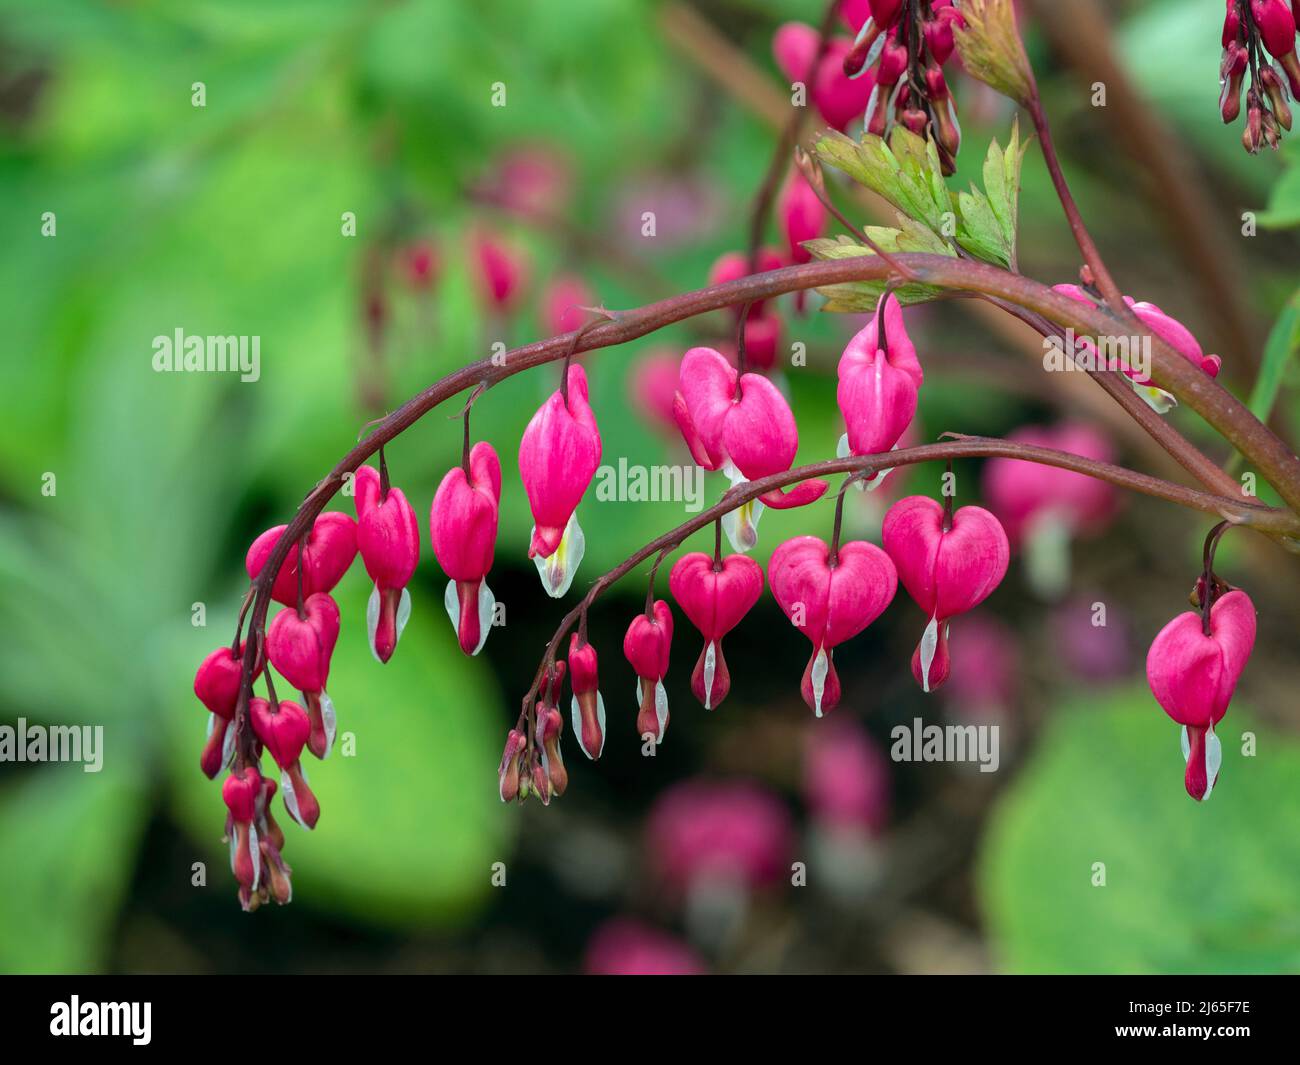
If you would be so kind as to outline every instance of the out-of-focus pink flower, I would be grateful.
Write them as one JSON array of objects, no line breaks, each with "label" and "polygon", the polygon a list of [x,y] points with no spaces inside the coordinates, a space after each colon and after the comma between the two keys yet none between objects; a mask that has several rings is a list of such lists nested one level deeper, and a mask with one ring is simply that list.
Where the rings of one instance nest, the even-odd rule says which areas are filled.
[{"label": "out-of-focus pink flower", "polygon": [[684,895],[704,878],[738,882],[751,890],[773,884],[788,875],[794,832],[788,811],[776,797],[755,783],[690,780],[665,791],[657,800],[648,820],[646,841],[649,860],[654,871],[670,892]]},{"label": "out-of-focus pink flower", "polygon": [[1118,680],[1128,675],[1134,664],[1132,624],[1120,606],[1113,602],[1105,602],[1104,624],[1096,623],[1100,616],[1096,609],[1097,597],[1080,596],[1056,609],[1051,616],[1050,630],[1053,652],[1058,659],[1076,679],[1091,684]]},{"label": "out-of-focus pink flower", "polygon": [[685,943],[653,927],[629,918],[615,918],[598,927],[587,944],[583,969],[589,975],[633,976],[702,975],[707,971],[703,960]]},{"label": "out-of-focus pink flower", "polygon": [[514,310],[529,282],[530,266],[526,254],[499,235],[484,228],[479,228],[470,238],[471,264],[474,282],[480,302],[489,313],[507,314]]},{"label": "out-of-focus pink flower", "polygon": [[826,222],[827,210],[800,170],[795,166],[790,171],[782,188],[778,202],[778,216],[787,242],[788,256],[792,263],[805,263],[811,261],[811,253],[802,246],[803,242],[815,239],[821,235]]},{"label": "out-of-focus pink flower", "polygon": [[944,690],[946,704],[961,713],[969,715],[1000,715],[1014,707],[1018,686],[1020,655],[1015,635],[1005,624],[984,614],[977,614],[952,621],[953,636],[950,643],[950,678]]},{"label": "out-of-focus pink flower", "polygon": [[888,759],[858,722],[845,718],[837,718],[809,731],[804,763],[804,788],[805,800],[814,817],[823,825],[835,829],[862,830],[873,836],[880,834],[888,823],[890,807],[890,773]]},{"label": "out-of-focus pink flower", "polygon": [[398,267],[401,277],[410,288],[416,291],[426,291],[434,286],[439,274],[441,266],[436,246],[431,238],[421,238],[404,245],[398,252]]},{"label": "out-of-focus pink flower", "polygon": [[675,439],[679,435],[674,414],[674,399],[678,385],[680,360],[674,352],[663,350],[654,350],[639,356],[633,366],[629,380],[629,393],[634,407],[651,427],[665,432]]},{"label": "out-of-focus pink flower", "polygon": [[806,83],[810,101],[828,124],[842,131],[855,119],[863,115],[870,101],[874,85],[870,78],[851,79],[844,72],[844,61],[853,49],[852,41],[836,36],[828,42],[823,54],[818,61],[819,33],[812,26],[798,22],[788,22],[779,27],[773,39],[773,54],[779,68],[791,84]]},{"label": "out-of-focus pink flower", "polygon": [[569,274],[560,274],[548,283],[542,297],[542,316],[544,333],[548,336],[560,335],[576,330],[582,326],[587,316],[581,308],[595,305],[596,301],[594,294],[588,285],[579,277]]},{"label": "out-of-focus pink flower", "polygon": [[492,200],[507,209],[523,215],[551,214],[562,209],[572,195],[573,181],[572,168],[566,159],[550,147],[542,145],[522,145],[511,149],[500,157],[485,188]]},{"label": "out-of-focus pink flower", "polygon": [[[1062,521],[1073,535],[1088,535],[1103,531],[1117,512],[1116,488],[1107,483],[1080,473],[1015,459],[997,458],[986,463],[983,478],[984,493],[990,508],[1002,522],[1013,545],[1020,546],[1039,522],[1050,517]],[[1108,439],[1087,424],[1067,423],[1052,427],[1027,427],[1015,431],[1007,438],[1015,442],[1052,448],[1104,462],[1114,461],[1115,453]]]}]

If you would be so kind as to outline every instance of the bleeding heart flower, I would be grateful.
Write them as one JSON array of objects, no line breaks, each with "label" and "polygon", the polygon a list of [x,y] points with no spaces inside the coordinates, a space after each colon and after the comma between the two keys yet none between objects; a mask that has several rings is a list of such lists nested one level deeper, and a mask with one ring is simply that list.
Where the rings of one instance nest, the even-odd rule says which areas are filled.
[{"label": "bleeding heart flower", "polygon": [[589,286],[580,278],[573,275],[559,275],[548,284],[542,296],[542,321],[546,335],[555,336],[576,330],[583,325],[586,315],[582,308],[591,306],[597,301]]},{"label": "bleeding heart flower", "polygon": [[339,635],[340,619],[337,605],[327,593],[316,593],[306,598],[301,613],[294,607],[283,608],[271,622],[266,635],[266,651],[268,659],[290,684],[302,691],[307,702],[311,726],[309,749],[317,758],[324,759],[332,747],[336,731],[336,714],[332,701],[326,691],[330,660]]},{"label": "bleeding heart flower", "polygon": [[255,766],[250,765],[231,773],[223,783],[222,796],[228,810],[227,833],[231,842],[231,858],[232,872],[243,890],[250,892],[257,888],[260,877],[260,850],[257,831],[254,825],[262,783],[261,775]]},{"label": "bleeding heart flower", "polygon": [[[346,513],[330,511],[318,515],[306,539],[302,577],[302,593],[304,597],[320,592],[330,593],[347,571],[356,555],[356,525]],[[298,602],[298,562],[299,544],[290,548],[273,584],[272,599],[288,607]],[[250,579],[256,579],[287,526],[281,525],[265,531],[251,545],[246,557],[246,568]]]},{"label": "bleeding heart flower", "polygon": [[[1163,340],[1192,364],[1212,378],[1217,376],[1221,368],[1221,359],[1215,355],[1205,355],[1201,345],[1183,323],[1165,313],[1157,306],[1148,302],[1138,302],[1130,297],[1125,297],[1125,302],[1138,318],[1155,335]],[[1176,399],[1169,393],[1155,386],[1151,380],[1132,365],[1123,364],[1118,367],[1135,391],[1157,412],[1165,413],[1177,404]],[[1080,286],[1072,284],[1055,285],[1053,290],[1077,302],[1097,308],[1098,302]],[[1092,339],[1080,339],[1076,343],[1080,351],[1093,356],[1096,352],[1096,345]]]},{"label": "bleeding heart flower", "polygon": [[768,570],[769,583],[782,610],[812,643],[813,653],[803,676],[801,691],[806,703],[819,717],[839,704],[842,689],[833,664],[833,648],[865,630],[884,610],[892,600],[897,588],[897,575],[894,564],[883,550],[867,542],[852,542],[840,546],[834,559],[829,546],[816,536],[800,536],[782,543],[773,553]]},{"label": "bleeding heart flower", "polygon": [[535,521],[529,550],[549,595],[559,598],[569,589],[585,550],[585,537],[574,513],[601,462],[601,437],[588,398],[587,378],[582,367],[575,364],[568,367],[567,402],[563,390],[557,390],[534,415],[525,430],[519,449],[520,472]]},{"label": "bleeding heart flower", "polygon": [[896,502],[883,520],[882,541],[897,570],[900,581],[929,619],[915,656],[914,669],[925,692],[933,691],[947,679],[948,662],[947,641],[949,620],[976,607],[995,590],[1006,574],[1011,549],[1001,524],[991,512],[971,505],[951,513],[930,497],[914,496]]},{"label": "bleeding heart flower", "polygon": [[[719,352],[699,346],[688,351],[682,360],[675,409],[678,424],[696,462],[708,470],[723,469],[734,485],[790,470],[798,450],[798,428],[787,401],[769,379],[750,372],[740,376]],[[822,480],[808,480],[784,492],[778,488],[730,512],[722,521],[735,550],[747,551],[757,543],[757,526],[764,505],[783,510],[806,505],[822,497],[828,485]]]},{"label": "bleeding heart flower", "polygon": [[1186,611],[1168,623],[1154,639],[1147,658],[1147,680],[1158,703],[1173,720],[1182,726],[1182,745],[1186,763],[1185,784],[1188,794],[1197,801],[1210,797],[1222,760],[1221,744],[1213,730],[1226,711],[1252,651],[1256,632],[1256,613],[1250,598],[1240,590],[1230,590],[1214,602],[1207,619],[1199,612]]},{"label": "bleeding heart flower", "polygon": [[[205,657],[196,671],[193,687],[195,694],[209,711],[208,736],[201,757],[201,769],[209,779],[213,779],[223,766],[229,765],[233,749],[234,731],[229,727],[233,721],[239,696],[245,644],[241,643],[237,654],[228,646],[219,647]],[[253,681],[261,674],[262,663],[254,662]]]},{"label": "bleeding heart flower", "polygon": [[272,703],[260,697],[250,700],[250,719],[255,734],[281,770],[281,792],[286,808],[293,819],[307,829],[313,829],[319,819],[320,809],[318,801],[310,789],[300,760],[303,749],[309,739],[312,727],[308,714],[299,703],[287,700]]},{"label": "bleeding heart flower", "polygon": [[538,707],[536,729],[538,742],[542,752],[540,765],[546,784],[545,791],[539,788],[538,792],[545,806],[551,798],[562,796],[567,787],[568,778],[560,747],[560,740],[563,724],[563,716],[555,705],[543,705]]},{"label": "bleeding heart flower", "polygon": [[701,552],[692,552],[678,560],[670,574],[670,592],[688,618],[704,636],[705,644],[692,675],[692,691],[707,710],[718,707],[729,692],[730,675],[721,647],[721,639],[738,624],[760,598],[764,581],[762,568],[757,562],[741,554],[734,554],[716,563],[713,557]]},{"label": "bleeding heart flower", "polygon": [[637,728],[639,736],[653,738],[657,745],[662,742],[669,719],[669,709],[663,679],[668,670],[673,626],[671,610],[664,600],[656,600],[649,611],[634,618],[624,638],[624,654],[638,676],[637,697],[639,708]]},{"label": "bleeding heart flower", "polygon": [[606,712],[598,682],[598,661],[595,649],[580,633],[574,632],[571,638],[568,660],[568,668],[572,690],[571,711],[572,728],[585,755],[592,760],[598,759],[603,751],[605,736]]},{"label": "bleeding heart flower", "polygon": [[632,976],[703,975],[707,970],[705,963],[688,945],[657,929],[630,918],[615,918],[601,925],[592,936],[584,952],[584,971],[587,975]]},{"label": "bleeding heart flower", "polygon": [[465,654],[476,655],[485,643],[495,610],[495,598],[484,580],[493,565],[498,524],[501,475],[499,459],[491,444],[479,441],[470,452],[467,466],[455,466],[442,479],[431,506],[430,527],[433,549],[440,565],[450,579],[443,599],[461,648]]},{"label": "bleeding heart flower", "polygon": [[380,472],[369,466],[362,466],[357,471],[355,481],[355,500],[358,518],[356,538],[358,549],[368,574],[375,585],[367,607],[367,625],[371,651],[382,664],[390,659],[410,615],[411,599],[407,586],[418,564],[420,549],[418,519],[401,489],[388,487]]},{"label": "bleeding heart flower", "polygon": [[892,293],[882,298],[870,323],[850,340],[839,361],[837,399],[848,430],[839,447],[840,457],[882,454],[895,447],[915,418],[923,373],[915,349],[905,329],[901,306]]}]

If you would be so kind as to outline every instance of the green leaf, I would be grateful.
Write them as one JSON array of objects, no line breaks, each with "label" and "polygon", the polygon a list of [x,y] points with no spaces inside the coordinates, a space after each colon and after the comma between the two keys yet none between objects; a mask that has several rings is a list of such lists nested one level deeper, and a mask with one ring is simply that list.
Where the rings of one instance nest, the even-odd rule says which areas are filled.
[{"label": "green leaf", "polygon": [[[1300,795],[1292,785],[1300,774],[1300,745],[1279,735],[1257,732],[1256,755],[1243,755],[1242,735],[1257,728],[1235,704],[1218,730],[1225,758],[1213,795],[1206,803],[1194,803],[1184,792],[1178,727],[1162,713],[1144,688],[1118,693],[1110,704],[1099,708],[1095,694],[1083,697],[1059,711],[1042,737],[1033,760],[995,812],[980,864],[981,898],[1002,965],[1015,972],[1159,973],[1293,971],[1300,967],[1300,923],[1294,902],[1300,895]],[[1094,886],[1095,862],[1105,865],[1105,886]]]},{"label": "green leaf", "polygon": [[1267,422],[1271,414],[1281,387],[1285,372],[1293,356],[1300,348],[1300,291],[1296,292],[1280,314],[1271,331],[1267,341],[1260,370],[1250,397],[1249,408],[1260,421]]},{"label": "green leaf", "polygon": [[882,138],[868,134],[860,143],[836,131],[828,131],[815,146],[819,158],[845,172],[856,181],[880,195],[903,214],[924,224],[936,234],[942,232],[946,214],[953,210],[951,197],[943,183],[937,152],[932,143],[899,126],[894,132],[888,145]]},{"label": "green leaf", "polygon": [[[867,226],[866,233],[884,252],[918,252],[954,256],[955,252],[924,226],[900,215],[900,229]],[[888,283],[884,280],[846,283],[821,287],[817,291],[828,300],[822,310],[837,313],[860,313],[874,311]],[[818,260],[835,260],[875,254],[872,250],[846,236],[835,238],[821,238],[803,243],[805,247]],[[943,291],[933,286],[907,284],[893,289],[897,297],[904,306],[930,301],[941,295]]]},{"label": "green leaf", "polygon": [[[102,966],[113,919],[128,881],[146,809],[140,786],[145,778],[117,772],[108,764],[99,773],[86,773],[80,765],[42,767],[0,790],[0,867],[5,870],[5,890],[0,893],[0,971],[25,974],[97,971]],[[108,752],[107,762],[114,756],[128,760],[129,751]]]},{"label": "green leaf", "polygon": [[[434,922],[453,919],[486,898],[492,862],[505,859],[519,812],[500,803],[495,772],[509,719],[485,662],[461,656],[440,600],[424,588],[413,589],[414,611],[391,662],[381,666],[371,655],[365,635],[365,607],[370,588],[355,569],[335,593],[345,623],[330,668],[329,690],[338,711],[340,741],[325,763],[304,755],[304,765],[323,811],[316,830],[307,833],[289,819],[277,797],[276,814],[288,836],[285,858],[293,868],[297,905],[340,908],[375,923]],[[173,764],[184,820],[196,837],[212,844],[208,888],[227,891],[236,905],[225,849],[219,845],[224,818],[218,783],[208,782],[196,768],[204,714],[181,680],[173,698]],[[346,756],[340,740],[347,732],[355,735],[355,756]],[[278,685],[281,698],[296,698],[287,684]],[[490,639],[508,639],[507,630],[496,630]],[[266,757],[263,771],[273,772],[273,763]]]}]

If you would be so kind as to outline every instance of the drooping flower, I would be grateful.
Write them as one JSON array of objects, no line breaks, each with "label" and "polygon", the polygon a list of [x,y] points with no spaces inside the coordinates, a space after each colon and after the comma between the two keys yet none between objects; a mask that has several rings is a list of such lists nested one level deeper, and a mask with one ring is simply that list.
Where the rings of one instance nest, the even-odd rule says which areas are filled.
[{"label": "drooping flower", "polygon": [[230,838],[232,871],[243,892],[252,892],[257,888],[260,878],[260,848],[254,823],[263,780],[256,766],[249,765],[241,769],[232,771],[223,784],[222,797],[228,809],[227,834]]},{"label": "drooping flower", "polygon": [[[301,591],[304,597],[320,592],[330,593],[348,569],[356,555],[356,527],[351,517],[343,512],[329,511],[318,515],[306,539],[303,555]],[[294,544],[289,550],[272,586],[272,599],[286,606],[296,605],[299,596],[298,567],[299,544]],[[263,532],[251,545],[246,557],[246,568],[251,580],[257,578],[287,526],[281,525]]]},{"label": "drooping flower", "polygon": [[809,638],[813,650],[800,687],[805,702],[819,717],[839,704],[842,691],[833,662],[833,648],[860,633],[876,619],[892,600],[897,588],[897,572],[888,555],[873,544],[857,541],[841,545],[833,558],[830,546],[815,536],[800,536],[782,543],[773,553],[768,570],[769,582],[776,600],[791,622]]},{"label": "drooping flower", "polygon": [[529,550],[549,595],[559,598],[569,589],[585,550],[585,537],[574,513],[601,462],[601,437],[588,398],[587,379],[582,366],[575,364],[568,367],[567,391],[559,389],[535,413],[525,430],[519,449],[520,472],[535,521]]},{"label": "drooping flower", "polygon": [[260,698],[253,698],[250,702],[250,718],[254,733],[272,757],[281,771],[280,788],[285,806],[293,819],[307,829],[313,829],[319,819],[320,805],[309,786],[300,760],[302,752],[309,739],[312,727],[308,714],[300,704],[289,700],[273,702]]},{"label": "drooping flower", "polygon": [[[839,361],[837,399],[847,430],[839,445],[839,456],[881,454],[894,448],[912,423],[916,413],[923,374],[915,349],[905,329],[901,306],[895,296],[891,293],[882,297],[870,322],[850,340]],[[867,486],[874,487],[883,481],[890,471],[881,471]]]},{"label": "drooping flower", "polygon": [[466,466],[455,466],[444,476],[435,494],[430,513],[431,540],[436,558],[450,579],[443,599],[463,653],[476,656],[486,641],[495,609],[495,599],[485,579],[493,564],[498,524],[501,475],[499,460],[491,444],[484,441],[473,445]]},{"label": "drooping flower", "polygon": [[[201,757],[201,769],[209,779],[214,779],[222,767],[229,764],[233,749],[234,731],[230,727],[233,721],[239,696],[245,644],[241,643],[237,654],[228,646],[218,647],[204,658],[196,671],[193,687],[195,694],[209,712],[208,735]],[[262,662],[254,662],[253,680],[257,679],[262,669]]]},{"label": "drooping flower", "polygon": [[[1017,459],[995,458],[985,465],[982,478],[983,493],[990,510],[1001,520],[1011,544],[1024,553],[1029,583],[1045,598],[1057,598],[1065,591],[1070,579],[1070,541],[1077,537],[1098,535],[1107,528],[1119,509],[1118,491],[1108,483],[1081,473]],[[1114,461],[1114,449],[1107,438],[1085,423],[1066,423],[1053,427],[1024,427],[1007,436],[1013,442],[1048,447],[1102,462]]]},{"label": "drooping flower", "polygon": [[411,611],[411,599],[407,586],[418,564],[420,549],[418,521],[414,510],[401,490],[387,485],[386,478],[369,465],[357,469],[355,480],[355,500],[357,512],[357,546],[367,572],[375,586],[367,606],[367,627],[371,651],[382,664],[391,658]]},{"label": "drooping flower", "polygon": [[637,615],[630,624],[624,639],[624,653],[637,675],[637,697],[639,708],[637,723],[638,736],[653,738],[656,744],[662,743],[669,719],[668,701],[663,679],[668,670],[674,619],[668,604],[657,599],[647,613]]},{"label": "drooping flower", "polygon": [[573,731],[585,755],[592,760],[598,759],[603,751],[605,736],[606,712],[598,681],[598,661],[595,649],[580,633],[574,632],[571,638],[568,659],[568,669],[572,691],[571,718]]},{"label": "drooping flower", "polygon": [[1221,744],[1213,729],[1224,715],[1252,651],[1256,632],[1256,614],[1252,602],[1244,592],[1233,589],[1220,596],[1207,612],[1184,612],[1168,623],[1154,639],[1147,658],[1147,680],[1158,703],[1182,729],[1183,756],[1186,761],[1185,786],[1189,796],[1199,801],[1210,797],[1222,760]]},{"label": "drooping flower", "polygon": [[[1163,340],[1192,364],[1212,378],[1217,376],[1221,367],[1221,359],[1216,355],[1205,355],[1201,345],[1183,323],[1165,313],[1154,304],[1125,297],[1125,302],[1138,318],[1155,335]],[[1176,399],[1169,393],[1158,387],[1133,363],[1138,361],[1131,357],[1121,360],[1117,367],[1137,393],[1147,404],[1160,413],[1165,413],[1177,404]],[[1055,291],[1080,303],[1095,307],[1099,303],[1080,285],[1062,284],[1053,287]],[[1085,339],[1078,342],[1081,352],[1094,356],[1097,350],[1093,339]]]},{"label": "drooping flower", "polygon": [[266,632],[266,651],[269,661],[287,681],[302,692],[306,701],[311,725],[308,747],[317,758],[323,759],[328,756],[335,738],[337,723],[335,708],[326,690],[330,662],[340,629],[339,610],[334,600],[327,593],[315,593],[304,600],[301,612],[296,607],[286,607],[277,613]]},{"label": "drooping flower", "polygon": [[717,708],[729,692],[730,674],[721,647],[721,639],[738,624],[760,598],[764,581],[762,568],[757,562],[741,554],[734,554],[718,561],[703,552],[692,552],[678,560],[670,573],[670,590],[679,606],[704,637],[705,643],[692,675],[692,691],[707,710]]},{"label": "drooping flower", "polygon": [[[798,428],[787,401],[769,380],[754,372],[741,375],[715,350],[701,347],[689,350],[682,360],[675,409],[678,424],[695,461],[708,470],[723,470],[734,485],[790,470],[798,450]],[[783,510],[806,505],[823,496],[827,483],[811,479],[785,491],[776,488],[730,512],[722,521],[735,550],[747,551],[757,543],[757,526],[764,505]]]},{"label": "drooping flower", "polygon": [[925,692],[935,690],[947,679],[949,664],[947,645],[949,620],[978,606],[1001,582],[1009,565],[1010,549],[1006,534],[996,516],[980,507],[966,506],[952,513],[930,497],[912,496],[899,501],[889,511],[883,523],[882,541],[897,570],[900,581],[929,620],[913,659],[913,671]]}]

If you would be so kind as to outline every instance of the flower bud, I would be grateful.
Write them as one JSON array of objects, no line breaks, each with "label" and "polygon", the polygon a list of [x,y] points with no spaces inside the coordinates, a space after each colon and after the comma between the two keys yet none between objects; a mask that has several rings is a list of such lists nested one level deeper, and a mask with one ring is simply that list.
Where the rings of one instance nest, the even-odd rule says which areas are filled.
[{"label": "flower bud", "polygon": [[520,777],[523,758],[527,743],[527,739],[524,733],[516,729],[510,729],[499,768],[499,794],[503,802],[511,802],[520,797]]},{"label": "flower bud", "polygon": [[637,729],[640,736],[653,738],[656,744],[662,742],[669,719],[668,701],[663,681],[669,666],[673,621],[671,610],[664,600],[655,600],[649,613],[637,615],[630,624],[624,639],[624,654],[638,676],[637,697],[639,706]]},{"label": "flower bud", "polygon": [[585,755],[592,760],[598,759],[603,751],[605,739],[606,711],[598,685],[598,662],[595,648],[576,632],[571,637],[568,659],[568,668],[572,690],[571,707],[571,719],[573,731]]},{"label": "flower bud", "polygon": [[257,843],[257,834],[253,824],[261,788],[261,775],[255,766],[250,765],[229,775],[223,785],[222,796],[229,812],[227,831],[231,839],[231,856],[232,870],[239,884],[250,891],[256,889],[260,876],[260,853]]}]

